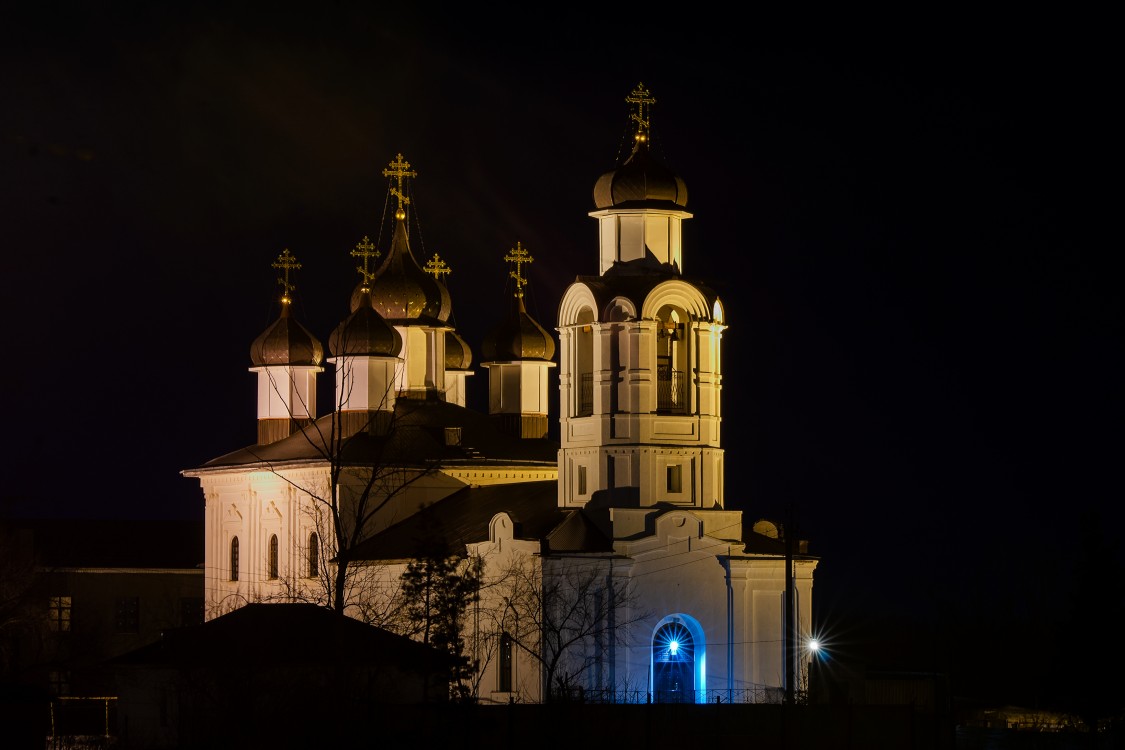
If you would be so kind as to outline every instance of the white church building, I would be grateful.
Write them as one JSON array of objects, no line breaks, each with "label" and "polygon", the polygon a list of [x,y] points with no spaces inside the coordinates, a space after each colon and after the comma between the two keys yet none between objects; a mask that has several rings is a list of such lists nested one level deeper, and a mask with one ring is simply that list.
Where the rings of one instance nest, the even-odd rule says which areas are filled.
[{"label": "white church building", "polygon": [[[810,658],[801,641],[810,635],[814,558],[803,541],[787,539],[783,526],[726,509],[722,420],[724,303],[706,284],[684,275],[683,222],[690,220],[685,182],[650,152],[652,95],[640,84],[626,98],[635,147],[624,161],[595,180],[593,219],[598,223],[597,274],[577,277],[562,294],[553,333],[529,315],[523,301],[530,253],[517,242],[504,258],[510,265],[511,307],[480,345],[480,366],[487,371],[488,413],[466,407],[473,351],[454,329],[442,258],[418,259],[409,244],[415,172],[400,153],[385,170],[393,231],[384,251],[366,237],[354,247],[359,283],[340,292],[352,311],[322,343],[291,314],[291,277],[301,266],[287,250],[275,262],[283,289],[278,319],[251,344],[251,370],[257,377],[258,441],[183,472],[199,481],[205,501],[205,594],[208,619],[250,602],[315,601],[376,625],[403,633],[401,580],[411,561],[436,550],[480,571],[477,594],[463,617],[464,649],[474,666],[470,692],[481,703],[538,702],[566,697],[623,702],[759,702],[780,700],[787,690],[801,690]],[[317,378],[330,369],[335,380],[334,403],[321,413],[316,402]],[[547,434],[557,418],[558,440]]]}]

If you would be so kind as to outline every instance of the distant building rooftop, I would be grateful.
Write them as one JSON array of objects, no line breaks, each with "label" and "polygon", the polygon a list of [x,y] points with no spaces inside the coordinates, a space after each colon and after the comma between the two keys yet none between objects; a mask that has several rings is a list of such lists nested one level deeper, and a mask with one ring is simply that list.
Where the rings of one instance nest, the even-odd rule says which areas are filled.
[{"label": "distant building rooftop", "polygon": [[35,558],[37,565],[44,568],[130,568],[185,569],[201,567],[204,561],[204,526],[202,520],[102,520],[80,519],[1,519],[0,526],[14,536]]}]

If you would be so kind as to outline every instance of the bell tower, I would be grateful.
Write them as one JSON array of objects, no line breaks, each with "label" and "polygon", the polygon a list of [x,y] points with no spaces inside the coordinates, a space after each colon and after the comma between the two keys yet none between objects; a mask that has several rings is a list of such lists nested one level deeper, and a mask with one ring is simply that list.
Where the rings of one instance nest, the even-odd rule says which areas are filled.
[{"label": "bell tower", "polygon": [[560,397],[559,506],[641,508],[660,505],[702,509],[723,508],[723,452],[720,446],[722,360],[719,346],[726,321],[721,301],[705,284],[684,277],[680,224],[688,218],[686,183],[652,154],[651,107],[656,101],[641,83],[626,97],[634,144],[625,163],[599,177],[594,188],[595,211],[589,214],[599,222],[599,276],[579,276],[564,294],[559,308],[560,360]]}]

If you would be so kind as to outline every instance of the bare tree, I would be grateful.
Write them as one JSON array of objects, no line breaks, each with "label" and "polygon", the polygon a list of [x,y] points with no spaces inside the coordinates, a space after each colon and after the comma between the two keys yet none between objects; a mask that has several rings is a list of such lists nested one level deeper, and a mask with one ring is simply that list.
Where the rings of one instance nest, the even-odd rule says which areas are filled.
[{"label": "bare tree", "polygon": [[[352,313],[334,329],[328,344],[335,355],[336,387],[332,413],[315,420],[303,388],[297,385],[289,349],[294,323],[288,320],[289,291],[295,287],[289,281],[288,271],[300,267],[286,250],[275,265],[285,273],[277,279],[283,287],[281,322],[286,322],[285,337],[260,336],[255,344],[258,362],[275,362],[280,358],[269,348],[284,340],[284,367],[265,367],[270,387],[280,403],[287,404],[291,438],[295,432],[324,471],[306,472],[291,469],[291,462],[275,463],[262,451],[258,455],[267,467],[309,500],[304,510],[315,533],[307,537],[299,550],[307,569],[289,572],[281,595],[290,600],[312,601],[342,614],[347,610],[378,620],[391,616],[386,607],[368,601],[370,577],[377,574],[370,565],[353,566],[353,551],[376,532],[418,509],[406,507],[404,499],[412,487],[436,471],[439,462],[419,458],[412,449],[411,428],[400,425],[394,402],[403,360],[395,360],[402,338],[371,306],[369,261],[377,254],[365,238],[351,254],[363,258],[357,270],[363,278],[352,305]],[[310,343],[299,352],[305,365],[317,362],[319,355]],[[358,409],[351,397],[360,394]]]},{"label": "bare tree", "polygon": [[[634,624],[650,618],[650,614],[638,608],[639,602],[626,580],[614,576],[608,560],[602,557],[564,557],[531,558],[525,556],[515,558],[513,564],[503,571],[498,589],[504,592],[493,612],[493,625],[497,633],[507,633],[517,647],[539,664],[542,674],[542,688],[545,702],[572,698],[580,691],[583,679],[589,671],[608,667],[613,649]],[[603,689],[613,689],[603,673],[593,680]]]},{"label": "bare tree", "polygon": [[440,469],[439,461],[420,460],[410,455],[410,432],[419,428],[400,425],[393,410],[374,410],[358,414],[337,408],[330,414],[304,427],[298,432],[326,468],[318,480],[308,481],[267,460],[268,468],[309,500],[302,510],[315,534],[302,539],[297,548],[303,569],[289,571],[280,581],[280,599],[314,602],[340,613],[348,612],[376,625],[393,620],[397,592],[388,589],[383,567],[366,563],[357,566],[352,558],[355,549],[377,532],[417,510],[404,504],[410,489]]}]

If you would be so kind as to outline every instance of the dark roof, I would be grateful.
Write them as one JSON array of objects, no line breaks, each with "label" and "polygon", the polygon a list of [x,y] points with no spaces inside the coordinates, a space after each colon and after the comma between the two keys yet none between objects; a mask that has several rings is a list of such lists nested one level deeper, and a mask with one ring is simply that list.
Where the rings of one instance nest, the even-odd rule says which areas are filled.
[{"label": "dark roof", "polygon": [[[753,531],[756,520],[748,514],[744,513],[742,517],[742,539],[745,543],[745,553],[750,554],[785,556],[786,552],[786,545],[783,536],[775,537]],[[817,559],[801,549],[807,548],[807,540],[800,540],[794,555],[799,559]],[[783,526],[778,533],[783,534]]]},{"label": "dark roof", "polygon": [[[174,665],[245,664],[261,660],[274,664],[282,653],[287,664],[331,662],[382,664],[393,664],[412,669],[435,657],[435,652],[428,646],[310,603],[251,603],[200,625],[164,631],[160,641],[123,654],[111,662],[116,665]],[[295,637],[305,644],[316,644],[316,648],[293,648]]]},{"label": "dark roof", "polygon": [[516,525],[514,536],[518,539],[547,541],[552,551],[610,551],[613,545],[585,517],[582,511],[559,508],[557,502],[557,482],[550,480],[466,488],[440,501],[373,537],[357,547],[352,557],[357,560],[397,560],[415,557],[424,544],[431,544],[440,539],[444,544],[446,555],[466,555],[465,545],[488,540],[490,522],[497,513],[506,512],[511,515]]},{"label": "dark roof", "polygon": [[204,524],[202,520],[100,520],[78,519],[13,519],[0,522],[10,532],[24,538],[38,565],[49,568],[126,568],[191,569],[202,567],[204,560]]},{"label": "dark roof", "polygon": [[612,541],[598,528],[584,511],[571,511],[561,524],[549,533],[547,538],[549,551],[558,552],[608,552],[613,550]]},{"label": "dark roof", "polygon": [[[385,465],[428,466],[439,464],[444,466],[523,463],[539,466],[557,466],[558,443],[545,439],[520,439],[504,433],[489,416],[442,400],[404,399],[396,400],[393,425],[388,436],[376,437],[363,432],[348,440],[343,462],[361,466],[376,458]],[[250,446],[208,461],[201,468],[233,467],[266,462],[309,461],[325,460],[325,453],[318,448],[323,438],[332,435],[332,415],[325,415],[303,430],[271,444]],[[446,428],[460,428],[460,444],[447,445]]]}]

